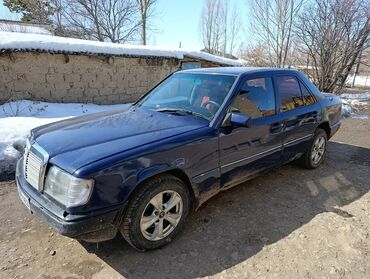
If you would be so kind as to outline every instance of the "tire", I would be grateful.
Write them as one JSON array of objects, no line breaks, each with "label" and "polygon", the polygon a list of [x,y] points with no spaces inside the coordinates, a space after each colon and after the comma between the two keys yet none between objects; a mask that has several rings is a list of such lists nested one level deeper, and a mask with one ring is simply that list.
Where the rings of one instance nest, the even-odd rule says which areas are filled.
[{"label": "tire", "polygon": [[170,242],[183,228],[185,224],[186,218],[189,213],[191,202],[190,194],[187,186],[179,179],[171,175],[161,175],[150,180],[141,185],[137,192],[133,196],[129,202],[120,227],[120,231],[125,240],[132,246],[138,250],[142,251],[156,249],[164,246]]},{"label": "tire", "polygon": [[315,132],[313,137],[309,144],[306,151],[299,160],[300,165],[308,169],[314,169],[318,167],[322,162],[325,156],[327,147],[327,134],[323,129],[319,128],[315,131]]}]

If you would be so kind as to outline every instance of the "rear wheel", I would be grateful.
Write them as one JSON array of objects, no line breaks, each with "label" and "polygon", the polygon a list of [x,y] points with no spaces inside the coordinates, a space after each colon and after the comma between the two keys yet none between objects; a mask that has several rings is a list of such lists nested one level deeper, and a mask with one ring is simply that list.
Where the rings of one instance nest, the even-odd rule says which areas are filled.
[{"label": "rear wheel", "polygon": [[163,246],[170,242],[183,228],[190,208],[190,196],[187,186],[179,179],[170,175],[164,175],[155,178],[143,184],[140,188],[134,195],[129,203],[120,228],[121,233],[128,243],[137,249],[143,251],[151,249],[155,249]]},{"label": "rear wheel", "polygon": [[320,165],[324,158],[325,152],[326,154],[327,140],[327,136],[326,132],[322,129],[318,128],[315,132],[314,136],[309,145],[306,151],[303,155],[299,160],[302,166],[309,169],[313,169],[318,167]]}]

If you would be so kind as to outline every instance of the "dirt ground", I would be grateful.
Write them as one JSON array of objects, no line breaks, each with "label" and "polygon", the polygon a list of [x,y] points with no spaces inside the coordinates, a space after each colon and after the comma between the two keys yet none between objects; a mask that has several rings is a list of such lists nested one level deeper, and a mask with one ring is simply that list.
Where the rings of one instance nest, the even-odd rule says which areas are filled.
[{"label": "dirt ground", "polygon": [[[119,236],[115,239],[98,245],[82,243],[56,234],[36,217],[29,214],[20,201],[13,181],[0,182],[0,278],[188,278],[201,277],[224,278],[370,278],[370,120],[358,119],[345,119],[342,128],[329,144],[327,158],[321,167],[315,170],[303,170],[292,163],[214,197],[191,216],[185,230],[173,243],[162,249],[144,253],[136,252]],[[370,115],[370,110],[366,110],[365,114]]]}]

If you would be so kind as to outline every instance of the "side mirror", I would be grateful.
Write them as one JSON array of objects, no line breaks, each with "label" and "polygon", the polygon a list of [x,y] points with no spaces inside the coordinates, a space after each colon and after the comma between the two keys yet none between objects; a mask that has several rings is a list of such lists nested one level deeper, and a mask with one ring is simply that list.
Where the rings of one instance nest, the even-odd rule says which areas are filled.
[{"label": "side mirror", "polygon": [[245,114],[238,113],[236,112],[232,112],[231,115],[230,120],[231,124],[235,127],[245,127],[250,128],[252,123],[251,124],[252,120],[251,117]]}]

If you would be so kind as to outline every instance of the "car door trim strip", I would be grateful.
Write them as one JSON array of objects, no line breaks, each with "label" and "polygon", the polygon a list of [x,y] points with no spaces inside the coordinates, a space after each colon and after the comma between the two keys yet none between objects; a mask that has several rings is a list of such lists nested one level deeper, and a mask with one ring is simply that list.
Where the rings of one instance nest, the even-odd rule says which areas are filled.
[{"label": "car door trim strip", "polygon": [[294,143],[310,137],[312,137],[313,134],[309,134],[307,135],[306,135],[302,137],[295,139],[289,141],[283,144],[283,146],[285,146],[290,145]]},{"label": "car door trim strip", "polygon": [[281,151],[282,147],[281,145],[274,147],[270,149],[264,151],[250,156],[233,162],[226,164],[221,166],[221,168],[224,168],[232,165],[235,164],[242,162],[246,160],[248,160],[261,155],[271,152],[276,150],[276,151],[280,149]]}]

